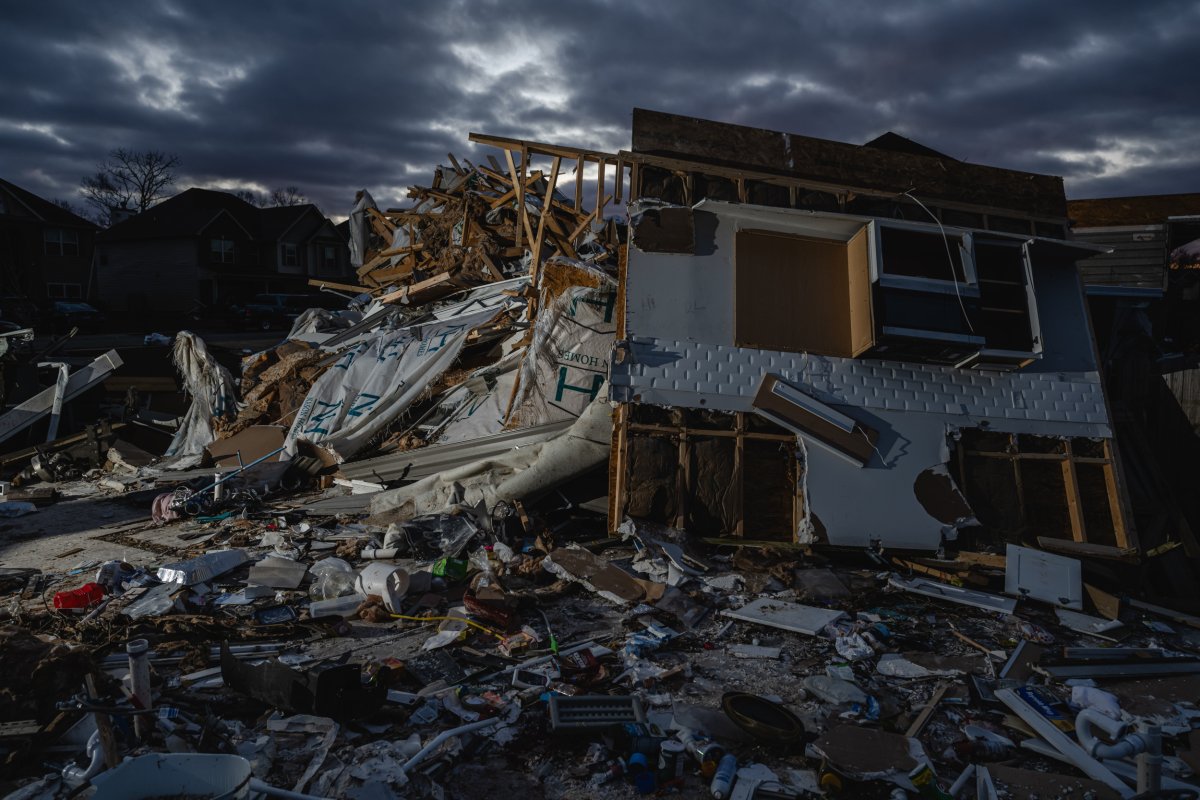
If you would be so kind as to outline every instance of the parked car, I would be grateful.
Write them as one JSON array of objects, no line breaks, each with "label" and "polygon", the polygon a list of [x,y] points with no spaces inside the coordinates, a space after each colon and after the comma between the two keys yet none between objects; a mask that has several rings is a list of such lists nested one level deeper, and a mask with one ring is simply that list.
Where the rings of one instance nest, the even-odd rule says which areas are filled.
[{"label": "parked car", "polygon": [[308,295],[284,294],[258,294],[248,303],[239,307],[242,324],[247,327],[263,330],[290,328],[297,317],[315,304],[312,297]]},{"label": "parked car", "polygon": [[72,328],[78,328],[81,333],[92,333],[100,331],[104,328],[107,321],[105,315],[94,307],[87,303],[75,301],[54,301],[49,308],[49,326],[54,333],[59,334],[67,332]]}]

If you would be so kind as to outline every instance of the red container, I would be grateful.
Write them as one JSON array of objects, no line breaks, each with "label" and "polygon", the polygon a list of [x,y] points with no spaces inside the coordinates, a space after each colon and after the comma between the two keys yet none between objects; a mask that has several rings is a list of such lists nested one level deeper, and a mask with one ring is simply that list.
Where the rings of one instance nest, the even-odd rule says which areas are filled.
[{"label": "red container", "polygon": [[100,584],[92,582],[84,585],[75,590],[59,592],[54,595],[53,602],[54,607],[59,610],[86,609],[98,604],[105,598],[105,590]]}]

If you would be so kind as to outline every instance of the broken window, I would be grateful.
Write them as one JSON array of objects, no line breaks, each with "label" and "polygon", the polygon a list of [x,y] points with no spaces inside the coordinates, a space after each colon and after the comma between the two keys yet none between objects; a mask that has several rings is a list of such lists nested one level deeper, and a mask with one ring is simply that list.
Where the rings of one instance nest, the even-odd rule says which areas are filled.
[{"label": "broken window", "polygon": [[1008,240],[976,240],[974,256],[980,295],[976,327],[984,337],[989,350],[999,350],[1025,354],[1040,352],[1040,337],[1036,321],[1036,304],[1023,246],[1020,242]]},{"label": "broken window", "polygon": [[1081,546],[1091,553],[1119,555],[1136,546],[1124,520],[1110,440],[1008,434],[974,429],[963,430],[955,452],[959,483],[979,521],[985,527],[1012,540],[1035,540],[1042,548],[1082,552]]},{"label": "broken window", "polygon": [[873,337],[869,285],[867,234],[865,226],[847,241],[785,234],[761,230],[738,230],[735,243],[735,339],[737,346],[848,357],[855,357],[870,347]]},{"label": "broken window", "polygon": [[742,537],[755,540],[792,542],[802,509],[795,435],[755,415],[630,404],[619,407],[610,471],[610,495],[613,504],[610,519],[639,518],[709,537]]}]

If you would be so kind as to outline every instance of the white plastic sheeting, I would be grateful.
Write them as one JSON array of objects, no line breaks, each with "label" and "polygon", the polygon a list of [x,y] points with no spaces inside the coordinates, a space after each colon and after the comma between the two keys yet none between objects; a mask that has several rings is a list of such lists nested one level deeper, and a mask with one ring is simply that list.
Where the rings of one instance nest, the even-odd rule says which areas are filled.
[{"label": "white plastic sheeting", "polygon": [[314,384],[297,413],[286,440],[290,448],[299,438],[322,446],[341,461],[354,455],[424,393],[433,381],[455,361],[472,330],[496,317],[497,309],[485,309],[446,320],[396,329],[381,329],[345,352]]},{"label": "white plastic sheeting", "polygon": [[181,375],[184,390],[191,398],[191,405],[181,421],[174,437],[166,452],[166,456],[197,456],[215,439],[212,419],[235,416],[238,410],[237,384],[228,370],[216,361],[201,338],[188,331],[180,331],[176,336],[173,351],[174,362]]},{"label": "white plastic sheeting", "polygon": [[355,267],[361,267],[364,262],[365,247],[367,236],[367,208],[378,208],[369,192],[363,188],[356,196],[356,202],[349,215],[350,246],[350,264]]},{"label": "white plastic sheeting", "polygon": [[513,449],[497,457],[484,459],[461,467],[445,470],[404,487],[383,492],[373,497],[371,506],[372,514],[398,510],[404,518],[439,512],[459,504],[474,506],[482,501],[489,509],[497,502],[526,498],[575,478],[602,463],[608,458],[611,438],[611,409],[607,402],[598,400],[591,403],[567,430],[553,438],[528,447]]},{"label": "white plastic sheeting", "polygon": [[540,311],[536,319],[534,335],[521,367],[517,395],[509,416],[509,428],[544,424],[578,417],[598,397],[605,397],[609,363],[616,330],[615,314],[617,295],[615,281],[599,271],[589,270],[602,278],[598,288],[577,286],[566,289]]}]

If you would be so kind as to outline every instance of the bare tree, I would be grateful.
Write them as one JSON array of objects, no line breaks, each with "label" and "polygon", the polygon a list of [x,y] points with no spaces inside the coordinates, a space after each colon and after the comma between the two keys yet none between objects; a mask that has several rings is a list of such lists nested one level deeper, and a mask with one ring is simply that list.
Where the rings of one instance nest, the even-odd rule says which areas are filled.
[{"label": "bare tree", "polygon": [[310,202],[306,196],[294,185],[275,189],[271,194],[268,205],[274,207],[304,205]]},{"label": "bare tree", "polygon": [[269,193],[260,193],[244,188],[230,191],[230,193],[242,200],[259,208],[281,207],[303,205],[310,202],[306,196],[294,185],[281,188],[277,188]]},{"label": "bare tree", "polygon": [[81,194],[104,218],[111,218],[113,210],[130,210],[140,214],[165,196],[175,179],[175,170],[180,163],[178,156],[161,151],[150,150],[142,151],[119,148],[110,152],[109,157],[100,165],[94,175],[85,176],[81,182]]}]

